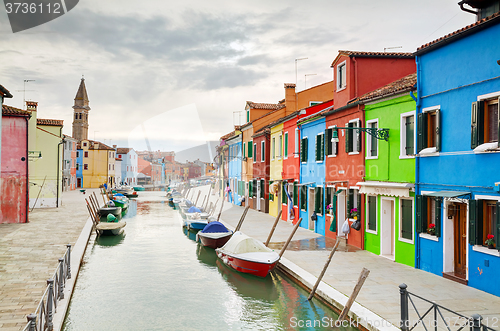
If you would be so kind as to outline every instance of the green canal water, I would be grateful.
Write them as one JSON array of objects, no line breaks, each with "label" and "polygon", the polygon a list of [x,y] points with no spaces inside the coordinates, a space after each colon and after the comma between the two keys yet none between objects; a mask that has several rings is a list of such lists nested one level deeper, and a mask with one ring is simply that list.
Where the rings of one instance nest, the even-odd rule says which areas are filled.
[{"label": "green canal water", "polygon": [[[67,331],[86,330],[284,330],[331,329],[330,325],[337,317],[332,310],[317,300],[307,301],[308,294],[279,271],[274,271],[266,278],[260,278],[236,272],[219,262],[214,251],[195,243],[195,234],[182,228],[179,212],[171,208],[166,201],[161,201],[165,192],[141,192],[140,200],[131,203],[128,213],[124,217],[127,223],[124,234],[120,236],[98,238],[89,244],[77,282],[63,329]],[[315,322],[317,327],[306,327]]]}]

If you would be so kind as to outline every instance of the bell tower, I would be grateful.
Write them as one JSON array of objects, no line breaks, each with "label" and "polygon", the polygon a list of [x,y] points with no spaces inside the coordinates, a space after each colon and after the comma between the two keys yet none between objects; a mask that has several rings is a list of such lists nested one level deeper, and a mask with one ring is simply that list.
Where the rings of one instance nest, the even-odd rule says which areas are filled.
[{"label": "bell tower", "polygon": [[74,114],[72,128],[72,137],[79,141],[83,140],[88,139],[88,115],[90,110],[88,97],[85,85],[84,78],[82,78],[78,91],[74,100],[74,104],[73,108],[74,110]]}]

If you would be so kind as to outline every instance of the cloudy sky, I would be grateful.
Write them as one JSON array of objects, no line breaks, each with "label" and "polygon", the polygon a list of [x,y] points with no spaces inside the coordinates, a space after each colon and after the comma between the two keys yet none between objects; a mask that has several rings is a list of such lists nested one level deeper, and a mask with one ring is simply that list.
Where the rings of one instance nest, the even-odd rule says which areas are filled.
[{"label": "cloudy sky", "polygon": [[23,79],[35,79],[26,85],[26,99],[40,102],[38,117],[64,119],[64,133],[71,135],[72,107],[80,79],[84,75],[91,106],[89,137],[106,143],[145,149],[144,136],[148,137],[153,149],[180,150],[213,140],[230,131],[247,100],[274,103],[284,97],[283,83],[295,83],[295,58],[309,58],[298,63],[298,90],[304,89],[304,79],[307,75],[307,88],[333,79],[330,64],[340,50],[384,51],[384,48],[397,47],[394,51],[413,52],[421,45],[476,21],[474,15],[462,12],[457,4],[458,0],[321,0],[298,1],[294,0],[211,1],[191,0],[179,1],[83,0],[70,12],[46,24],[13,34],[5,11],[0,9],[0,83],[15,95],[5,103],[23,108]]}]

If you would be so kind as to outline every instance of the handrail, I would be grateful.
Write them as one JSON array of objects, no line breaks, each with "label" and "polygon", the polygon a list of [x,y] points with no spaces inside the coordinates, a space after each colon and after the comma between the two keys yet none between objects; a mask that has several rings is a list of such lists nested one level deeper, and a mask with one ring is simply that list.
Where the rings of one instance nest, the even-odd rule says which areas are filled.
[{"label": "handrail", "polygon": [[53,331],[53,316],[57,309],[58,301],[64,298],[64,289],[67,279],[71,279],[71,244],[66,244],[67,249],[64,256],[58,259],[58,265],[52,277],[47,280],[47,286],[44,292],[35,312],[27,316],[28,321],[23,330],[24,331]]}]

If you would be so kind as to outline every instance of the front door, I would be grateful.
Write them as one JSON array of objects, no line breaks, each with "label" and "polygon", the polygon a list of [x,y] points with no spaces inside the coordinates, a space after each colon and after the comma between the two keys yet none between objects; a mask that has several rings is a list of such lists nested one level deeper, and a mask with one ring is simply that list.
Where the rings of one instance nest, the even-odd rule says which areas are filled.
[{"label": "front door", "polygon": [[256,207],[255,209],[260,211],[261,201],[260,197],[261,195],[261,181],[259,180],[260,181],[256,181],[257,187],[256,202]]},{"label": "front door", "polygon": [[456,211],[457,213],[455,218],[454,231],[454,270],[455,276],[466,279],[466,251],[467,245],[466,224],[467,226],[466,213],[467,209],[465,204],[460,203],[455,205]]},{"label": "front door", "polygon": [[381,244],[381,255],[394,260],[394,241],[395,237],[394,228],[394,200],[390,199],[386,199],[382,198],[382,208],[381,231],[381,238],[380,236]]},{"label": "front door", "polygon": [[342,227],[344,223],[346,220],[346,192],[344,189],[342,192],[338,194],[337,203],[337,235],[342,236],[344,236],[344,233],[342,231]]}]

